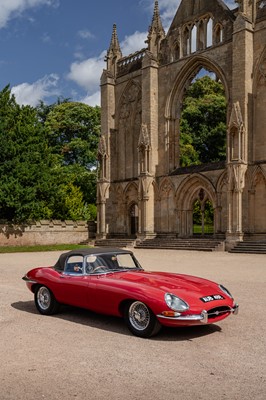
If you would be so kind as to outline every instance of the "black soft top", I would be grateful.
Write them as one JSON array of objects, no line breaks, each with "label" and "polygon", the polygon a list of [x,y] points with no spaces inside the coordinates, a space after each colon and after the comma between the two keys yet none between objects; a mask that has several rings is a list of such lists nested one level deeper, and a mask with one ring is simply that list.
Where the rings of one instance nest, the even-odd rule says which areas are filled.
[{"label": "black soft top", "polygon": [[61,254],[58,260],[54,266],[55,269],[63,271],[64,269],[66,259],[73,255],[78,255],[82,256],[93,255],[108,254],[112,253],[117,254],[124,254],[128,253],[132,254],[132,252],[128,250],[125,250],[117,248],[100,248],[94,247],[96,248],[88,248],[72,250],[68,252]]}]

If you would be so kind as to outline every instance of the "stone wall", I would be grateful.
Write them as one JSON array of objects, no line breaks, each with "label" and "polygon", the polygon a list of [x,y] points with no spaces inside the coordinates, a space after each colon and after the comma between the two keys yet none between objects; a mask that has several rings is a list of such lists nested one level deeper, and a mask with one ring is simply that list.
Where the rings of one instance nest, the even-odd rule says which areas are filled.
[{"label": "stone wall", "polygon": [[0,223],[0,246],[42,245],[59,244],[76,244],[86,242],[96,236],[95,235],[94,223],[82,221],[60,221],[52,220],[54,221],[44,220],[30,224],[24,224],[20,225]]}]

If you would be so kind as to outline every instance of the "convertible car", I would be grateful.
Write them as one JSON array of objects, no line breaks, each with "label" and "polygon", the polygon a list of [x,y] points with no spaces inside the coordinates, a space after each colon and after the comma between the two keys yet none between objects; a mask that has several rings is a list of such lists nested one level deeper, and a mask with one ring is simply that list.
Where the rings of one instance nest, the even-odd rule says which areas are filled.
[{"label": "convertible car", "polygon": [[135,335],[141,337],[151,337],[159,331],[162,325],[174,327],[216,323],[230,315],[238,313],[238,307],[229,291],[224,286],[205,279],[187,275],[173,273],[144,271],[131,251],[118,249],[89,248],[82,250],[75,250],[62,254],[54,266],[46,267],[39,267],[31,270],[22,278],[33,293],[37,310],[42,314],[49,315],[56,313],[59,309],[60,304],[75,306],[87,309],[99,313],[124,317],[129,330]]}]

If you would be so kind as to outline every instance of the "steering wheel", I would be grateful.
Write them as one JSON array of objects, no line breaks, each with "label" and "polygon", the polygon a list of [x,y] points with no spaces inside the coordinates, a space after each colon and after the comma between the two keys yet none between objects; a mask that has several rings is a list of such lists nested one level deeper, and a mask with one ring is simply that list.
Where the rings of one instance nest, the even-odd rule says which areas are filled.
[{"label": "steering wheel", "polygon": [[105,271],[106,267],[104,266],[98,266],[94,268],[93,273],[99,270],[103,270],[104,269]]}]

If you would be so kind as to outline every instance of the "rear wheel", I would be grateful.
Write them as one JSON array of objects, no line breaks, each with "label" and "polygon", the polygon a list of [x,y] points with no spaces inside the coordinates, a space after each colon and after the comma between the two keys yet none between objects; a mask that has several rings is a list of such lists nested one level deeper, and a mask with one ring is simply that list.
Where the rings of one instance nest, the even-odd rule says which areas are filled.
[{"label": "rear wheel", "polygon": [[140,337],[147,338],[153,336],[159,332],[161,326],[157,319],[153,313],[145,303],[139,301],[135,301],[127,305],[125,309],[125,320],[130,331],[135,335]]},{"label": "rear wheel", "polygon": [[45,286],[38,286],[35,292],[35,304],[37,309],[41,314],[46,315],[50,315],[54,314],[58,311],[59,307],[59,303],[56,300],[52,292]]}]

